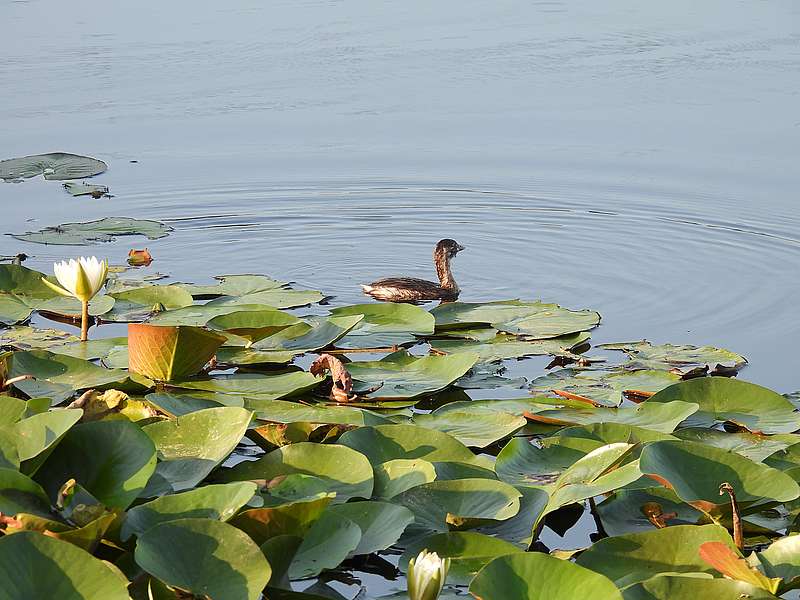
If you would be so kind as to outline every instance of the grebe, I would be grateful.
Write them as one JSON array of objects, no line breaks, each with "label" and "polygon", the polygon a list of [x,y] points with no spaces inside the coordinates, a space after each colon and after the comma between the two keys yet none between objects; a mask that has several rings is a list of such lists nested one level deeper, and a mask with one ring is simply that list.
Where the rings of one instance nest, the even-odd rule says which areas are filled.
[{"label": "grebe", "polygon": [[449,261],[465,248],[452,239],[443,239],[437,243],[433,255],[434,262],[440,283],[409,277],[394,277],[381,279],[366,285],[361,286],[364,293],[378,300],[396,302],[412,302],[437,300],[448,301],[453,301],[458,298],[460,290],[451,272]]}]

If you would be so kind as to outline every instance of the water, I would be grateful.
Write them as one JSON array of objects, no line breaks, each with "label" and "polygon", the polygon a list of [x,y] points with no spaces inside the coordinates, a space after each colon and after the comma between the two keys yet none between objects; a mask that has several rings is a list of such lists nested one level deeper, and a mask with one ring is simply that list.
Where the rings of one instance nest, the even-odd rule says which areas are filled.
[{"label": "water", "polygon": [[[386,275],[433,276],[430,253],[437,239],[452,236],[468,248],[453,265],[466,301],[524,296],[599,310],[605,317],[594,341],[629,340],[720,345],[745,354],[752,362],[742,376],[786,393],[799,388],[794,348],[800,325],[795,308],[800,291],[800,216],[796,210],[800,137],[800,6],[795,0],[646,3],[629,0],[603,2],[357,2],[325,1],[117,3],[88,0],[60,3],[33,0],[0,3],[0,157],[55,151],[84,153],[107,160],[111,169],[96,181],[111,186],[112,200],[71,199],[52,181],[0,185],[2,232],[19,232],[67,221],[121,215],[164,220],[176,228],[170,237],[152,242],[125,240],[92,249],[38,246],[0,237],[0,254],[29,253],[32,267],[47,270],[54,259],[90,250],[120,262],[129,248],[148,246],[157,260],[152,267],[181,280],[202,281],[217,273],[260,271],[335,295],[335,302],[359,302],[358,283]],[[528,361],[530,374],[538,374],[544,363]]]}]

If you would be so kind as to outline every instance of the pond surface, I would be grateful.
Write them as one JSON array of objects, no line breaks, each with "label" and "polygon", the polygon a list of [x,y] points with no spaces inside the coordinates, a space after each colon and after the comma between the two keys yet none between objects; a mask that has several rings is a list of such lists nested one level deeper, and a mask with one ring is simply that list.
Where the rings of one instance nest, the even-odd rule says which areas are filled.
[{"label": "pond surface", "polygon": [[[540,298],[574,308],[594,308],[605,317],[594,342],[628,340],[719,345],[747,355],[751,362],[742,377],[787,393],[800,387],[796,374],[797,300],[800,295],[800,230],[798,152],[800,145],[800,4],[792,0],[647,3],[619,0],[608,2],[340,2],[328,1],[113,3],[91,0],[57,3],[32,0],[0,3],[4,34],[0,40],[0,158],[55,151],[83,153],[108,161],[109,171],[94,181],[110,186],[113,199],[71,198],[55,181],[0,185],[3,234],[110,215],[164,220],[176,229],[168,238],[151,242],[129,239],[93,248],[42,246],[0,237],[0,254],[29,253],[28,266],[48,271],[53,260],[90,251],[120,263],[130,247],[149,247],[156,260],[151,268],[183,281],[201,281],[220,272],[260,272],[332,294],[336,303],[361,301],[358,283],[393,273],[432,277],[431,248],[438,238],[453,237],[468,248],[453,265],[465,299]],[[527,361],[527,375],[539,374],[545,362]]]}]

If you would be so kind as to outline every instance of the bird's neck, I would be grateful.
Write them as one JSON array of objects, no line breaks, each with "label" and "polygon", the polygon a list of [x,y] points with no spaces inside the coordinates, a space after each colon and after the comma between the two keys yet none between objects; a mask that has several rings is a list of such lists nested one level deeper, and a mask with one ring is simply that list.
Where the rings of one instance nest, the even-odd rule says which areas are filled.
[{"label": "bird's neck", "polygon": [[450,266],[450,258],[446,254],[442,255],[434,256],[434,260],[438,277],[442,288],[458,291],[458,286],[452,274]]}]

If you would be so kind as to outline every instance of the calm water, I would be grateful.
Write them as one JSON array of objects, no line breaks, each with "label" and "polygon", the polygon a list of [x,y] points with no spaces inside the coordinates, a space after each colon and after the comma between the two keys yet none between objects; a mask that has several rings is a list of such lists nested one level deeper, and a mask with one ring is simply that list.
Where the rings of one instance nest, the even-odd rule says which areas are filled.
[{"label": "calm water", "polygon": [[[659,342],[717,344],[741,352],[752,360],[744,376],[784,392],[800,388],[794,347],[800,328],[796,307],[800,289],[800,214],[797,208],[800,119],[800,5],[794,0],[645,3],[621,0],[599,3],[546,1],[264,2],[48,2],[32,0],[0,3],[0,157],[55,151],[84,153],[107,160],[111,169],[97,180],[112,187],[113,200],[72,199],[51,182],[0,183],[1,231],[18,232],[71,220],[123,215],[164,220],[177,229],[171,237],[147,244],[157,260],[152,267],[181,280],[203,280],[216,273],[258,271],[334,294],[338,303],[359,301],[358,283],[391,274],[431,275],[430,250],[437,239],[451,236],[469,248],[454,265],[466,301],[507,297],[541,298],[572,307],[594,307],[605,316],[595,341],[647,338]],[[31,253],[30,266],[47,270],[54,259],[85,249],[32,245],[1,237],[0,254]],[[89,250],[119,260],[140,241],[125,240]]]}]

